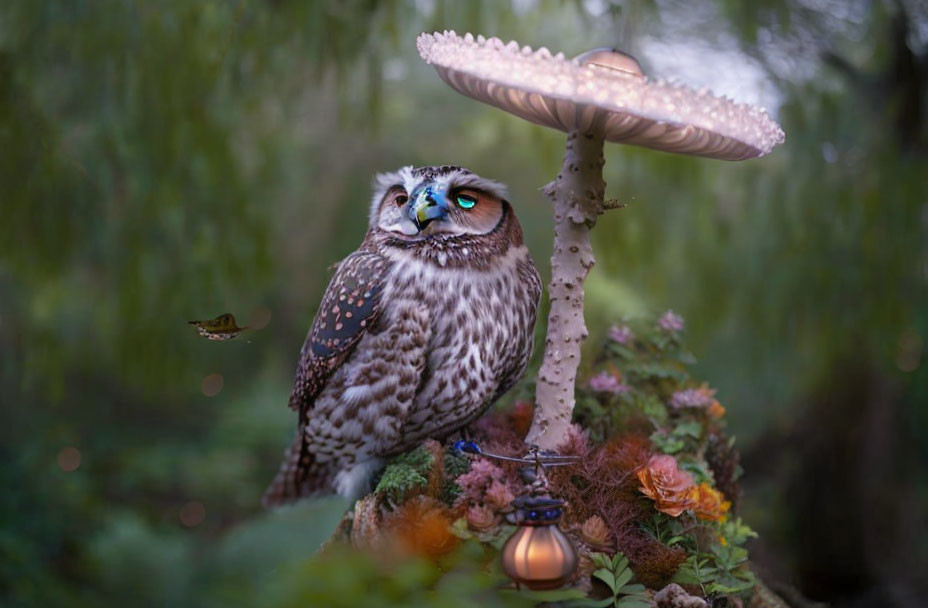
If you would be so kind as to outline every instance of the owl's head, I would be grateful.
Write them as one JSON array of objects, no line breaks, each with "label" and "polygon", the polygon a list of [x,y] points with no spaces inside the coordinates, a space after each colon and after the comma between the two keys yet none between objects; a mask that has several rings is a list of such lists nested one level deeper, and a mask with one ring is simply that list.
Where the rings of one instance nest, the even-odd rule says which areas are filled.
[{"label": "owl's head", "polygon": [[483,178],[464,168],[453,166],[416,167],[408,166],[393,172],[378,175],[375,179],[370,218],[370,227],[402,240],[415,241],[426,240],[436,236],[485,235],[491,233],[502,223],[508,212],[505,186],[495,181]]}]

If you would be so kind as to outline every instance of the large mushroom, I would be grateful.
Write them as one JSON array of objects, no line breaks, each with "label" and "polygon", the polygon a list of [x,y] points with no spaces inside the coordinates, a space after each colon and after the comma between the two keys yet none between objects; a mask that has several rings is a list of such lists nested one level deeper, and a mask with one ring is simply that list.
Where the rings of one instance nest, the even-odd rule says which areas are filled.
[{"label": "large mushroom", "polygon": [[588,334],[583,317],[584,281],[594,263],[589,233],[601,213],[615,205],[603,200],[605,185],[602,174],[604,141],[632,144],[670,152],[728,160],[743,160],[764,155],[785,138],[781,129],[763,110],[676,84],[646,79],[634,57],[612,49],[595,49],[573,59],[509,42],[448,32],[420,35],[416,43],[421,57],[434,66],[441,78],[458,92],[511,113],[528,121],[567,132],[567,147],[561,171],[542,191],[554,202],[555,235],[549,289],[550,309],[543,362],[537,378],[535,417],[525,443],[553,451],[565,438],[575,402],[574,390],[582,343]]}]

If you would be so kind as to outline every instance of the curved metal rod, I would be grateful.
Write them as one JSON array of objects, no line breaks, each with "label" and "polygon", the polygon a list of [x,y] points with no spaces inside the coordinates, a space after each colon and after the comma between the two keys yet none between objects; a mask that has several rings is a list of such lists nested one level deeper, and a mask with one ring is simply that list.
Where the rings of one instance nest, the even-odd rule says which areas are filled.
[{"label": "curved metal rod", "polygon": [[545,467],[562,466],[571,464],[580,458],[576,456],[550,455],[543,455],[537,449],[533,448],[531,457],[522,458],[516,458],[483,451],[475,442],[461,440],[454,443],[452,449],[457,452],[483,456],[495,459],[523,464]]}]

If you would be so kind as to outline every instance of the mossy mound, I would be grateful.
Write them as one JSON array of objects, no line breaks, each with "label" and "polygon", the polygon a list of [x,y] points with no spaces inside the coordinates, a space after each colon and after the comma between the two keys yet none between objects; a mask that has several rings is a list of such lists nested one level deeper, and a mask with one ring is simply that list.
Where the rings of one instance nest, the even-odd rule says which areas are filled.
[{"label": "mossy mound", "polygon": [[[579,552],[580,564],[571,589],[538,599],[600,602],[610,598],[620,606],[645,601],[667,606],[710,600],[713,606],[769,605],[769,591],[759,592],[744,543],[755,534],[737,515],[740,500],[738,452],[725,432],[725,410],[710,387],[691,378],[688,368],[694,361],[681,344],[683,320],[669,312],[657,319],[620,323],[612,327],[594,361],[592,374],[578,387],[574,423],[558,453],[578,457],[575,463],[546,471],[551,494],[568,501],[561,526]],[[358,502],[339,533],[355,546],[442,558],[464,541],[482,543],[489,563],[514,528],[507,521],[513,498],[527,491],[517,464],[454,452],[451,446],[431,440],[390,462],[382,474],[373,493]],[[532,419],[532,405],[518,400],[511,408],[490,413],[469,428],[470,437],[485,451],[513,457],[526,454],[523,438]],[[643,585],[644,595],[623,591],[623,585]],[[618,588],[608,582],[625,581]]]}]

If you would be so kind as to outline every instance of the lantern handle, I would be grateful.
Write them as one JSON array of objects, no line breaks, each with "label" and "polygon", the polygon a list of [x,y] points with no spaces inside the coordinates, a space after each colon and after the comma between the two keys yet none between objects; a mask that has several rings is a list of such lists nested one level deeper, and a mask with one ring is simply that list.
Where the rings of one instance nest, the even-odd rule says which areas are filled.
[{"label": "lantern handle", "polygon": [[554,454],[543,454],[537,446],[531,446],[528,457],[519,458],[506,456],[483,451],[477,443],[471,441],[459,440],[452,445],[452,450],[457,453],[464,453],[478,456],[482,456],[498,460],[530,465],[534,465],[537,471],[546,467],[561,466],[572,464],[579,459],[579,457]]}]

